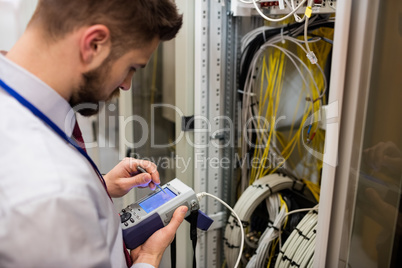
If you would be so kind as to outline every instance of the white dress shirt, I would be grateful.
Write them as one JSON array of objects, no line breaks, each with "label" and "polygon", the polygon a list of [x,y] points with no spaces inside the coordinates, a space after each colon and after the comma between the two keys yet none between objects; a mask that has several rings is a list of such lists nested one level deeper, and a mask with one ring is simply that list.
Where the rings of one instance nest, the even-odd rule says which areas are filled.
[{"label": "white dress shirt", "polygon": [[[0,267],[77,267],[126,267],[119,216],[92,166],[78,151],[66,142],[30,111],[0,88]],[[42,81],[0,54],[0,79],[39,109],[70,137],[75,123],[75,117],[68,102]],[[133,267],[153,267],[145,264]]]}]

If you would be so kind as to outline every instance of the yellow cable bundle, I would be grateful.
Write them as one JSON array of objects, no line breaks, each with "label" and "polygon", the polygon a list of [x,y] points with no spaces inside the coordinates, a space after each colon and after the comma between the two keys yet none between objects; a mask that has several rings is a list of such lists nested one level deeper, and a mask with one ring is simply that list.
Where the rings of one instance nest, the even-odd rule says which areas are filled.
[{"label": "yellow cable bundle", "polygon": [[[297,47],[297,52],[312,74],[313,80],[304,68],[300,68],[308,84],[302,83],[300,92],[291,123],[290,130],[286,136],[275,128],[278,117],[278,110],[281,104],[281,97],[284,81],[286,62],[287,62],[285,53],[278,49],[266,49],[261,59],[261,67],[257,76],[252,85],[252,91],[257,92],[258,110],[251,109],[252,116],[257,116],[258,119],[254,121],[254,126],[257,130],[251,169],[249,175],[248,184],[252,184],[256,180],[268,174],[275,173],[282,164],[290,158],[296,148],[298,148],[299,158],[303,161],[304,169],[300,175],[304,178],[309,178],[314,174],[318,176],[322,166],[322,160],[312,157],[306,157],[305,149],[302,145],[306,144],[318,152],[322,152],[324,143],[325,132],[318,128],[319,113],[325,101],[324,97],[325,83],[322,74],[316,66],[312,65],[305,55],[304,51]],[[321,40],[312,43],[311,48],[315,51],[318,61],[324,66],[332,45],[326,42]],[[333,33],[333,29],[321,28],[312,33],[332,39]],[[311,101],[307,101],[303,110],[304,111],[299,123],[295,123],[297,119],[298,111],[302,100],[306,98],[306,94]],[[273,149],[276,155],[282,156],[283,160],[274,167],[274,161],[269,161]],[[309,126],[312,121],[311,133],[307,136],[306,126]],[[284,44],[275,43],[277,46],[284,47],[288,45],[288,41]],[[272,147],[271,144],[276,144],[276,147]],[[255,165],[258,160],[258,166]]]},{"label": "yellow cable bundle", "polygon": [[[252,167],[250,182],[263,176],[274,173],[284,162],[288,160],[296,147],[298,147],[299,155],[302,151],[301,141],[302,141],[303,128],[306,124],[309,125],[309,115],[313,116],[313,122],[312,130],[315,136],[313,138],[310,146],[322,153],[324,138],[325,136],[324,131],[318,130],[318,118],[320,109],[324,101],[320,98],[324,89],[324,80],[320,72],[302,55],[300,56],[312,72],[318,88],[317,90],[312,80],[309,86],[314,89],[310,98],[314,101],[306,103],[303,116],[299,127],[295,129],[294,123],[298,108],[300,104],[306,89],[304,84],[299,98],[288,137],[286,142],[283,136],[274,128],[282,90],[285,62],[283,52],[276,50],[269,55],[269,65],[266,67],[266,59],[267,55],[264,55],[260,85],[259,117],[261,116],[265,108],[265,117],[271,119],[268,137],[268,140],[261,156],[261,142],[264,142],[263,135],[257,141],[257,147],[254,153],[254,157],[261,157],[262,160],[258,168]],[[271,148],[270,144],[273,138],[283,147],[281,153],[283,160],[278,166],[266,169],[266,164]],[[325,64],[327,56],[332,46],[324,41],[319,41],[312,44],[312,49],[317,52],[317,57],[320,63]],[[333,29],[319,29],[318,34],[332,39]],[[315,158],[314,172],[319,172],[322,166],[322,161]],[[265,78],[267,78],[267,85],[264,92],[264,86]],[[258,127],[260,130],[261,126],[259,119]],[[306,169],[310,171],[311,167]],[[302,54],[300,49],[299,54]],[[264,130],[266,124],[264,123]],[[309,165],[309,163],[304,164]]]},{"label": "yellow cable bundle", "polygon": [[[277,50],[272,53],[266,52],[262,60],[262,68],[260,82],[258,113],[257,129],[270,129],[266,143],[265,140],[265,133],[261,133],[256,143],[256,147],[254,151],[253,159],[262,159],[258,168],[252,166],[249,183],[252,184],[257,179],[263,176],[264,168],[269,157],[270,144],[275,131],[274,127],[276,122],[277,112],[278,110],[284,74],[285,59],[285,55]],[[265,120],[262,126],[260,118],[264,115]],[[263,152],[260,148],[265,144]],[[267,56],[269,64],[267,64]],[[264,87],[265,83],[267,87]]]}]

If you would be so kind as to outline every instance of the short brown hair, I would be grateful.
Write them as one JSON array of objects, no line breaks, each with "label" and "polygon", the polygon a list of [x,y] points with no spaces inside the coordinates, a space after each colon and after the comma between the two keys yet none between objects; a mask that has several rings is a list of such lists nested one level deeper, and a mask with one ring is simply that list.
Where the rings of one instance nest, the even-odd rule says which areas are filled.
[{"label": "short brown hair", "polygon": [[178,14],[177,8],[172,0],[39,0],[37,8],[31,20],[30,24],[40,23],[41,27],[45,27],[46,33],[52,40],[57,40],[79,28],[85,26],[89,26],[97,24],[102,24],[108,27],[111,33],[112,48],[119,50],[133,47],[137,48],[147,44],[156,37],[163,41],[170,40],[174,38],[182,25],[182,15]]}]

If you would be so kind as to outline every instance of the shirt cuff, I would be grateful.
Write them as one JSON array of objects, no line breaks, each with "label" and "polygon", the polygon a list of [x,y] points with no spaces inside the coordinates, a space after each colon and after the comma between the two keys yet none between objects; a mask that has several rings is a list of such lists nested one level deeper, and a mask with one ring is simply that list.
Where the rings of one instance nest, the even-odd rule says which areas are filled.
[{"label": "shirt cuff", "polygon": [[136,263],[132,265],[131,268],[155,268],[154,266],[146,263]]}]

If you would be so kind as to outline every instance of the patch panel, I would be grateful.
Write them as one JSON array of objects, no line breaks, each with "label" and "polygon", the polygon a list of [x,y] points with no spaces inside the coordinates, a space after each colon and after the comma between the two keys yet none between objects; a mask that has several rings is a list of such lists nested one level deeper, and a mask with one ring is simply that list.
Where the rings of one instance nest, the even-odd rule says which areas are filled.
[{"label": "patch panel", "polygon": [[[284,15],[288,14],[292,11],[291,7],[286,4],[286,1],[281,1],[265,0],[257,1],[257,2],[264,14],[269,15]],[[231,12],[233,16],[254,16],[259,14],[255,9],[253,3],[245,3],[238,0],[231,0]],[[336,0],[314,0],[314,4],[312,8],[314,14],[326,14],[335,13],[336,5]],[[302,7],[295,13],[300,14],[304,14],[307,3],[304,3],[303,7]],[[295,0],[293,5],[298,6],[302,1],[300,0]],[[281,2],[283,3],[283,7],[281,9]]]}]

